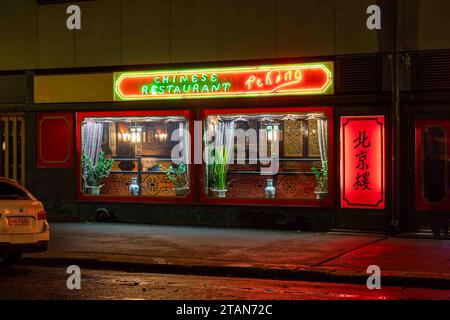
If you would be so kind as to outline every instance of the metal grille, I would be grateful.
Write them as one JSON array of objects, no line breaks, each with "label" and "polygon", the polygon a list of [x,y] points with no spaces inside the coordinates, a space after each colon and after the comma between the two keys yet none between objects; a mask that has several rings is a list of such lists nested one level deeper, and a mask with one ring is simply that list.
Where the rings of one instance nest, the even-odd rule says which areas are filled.
[{"label": "metal grille", "polygon": [[418,52],[414,54],[412,58],[413,60],[414,75],[413,80],[413,88],[418,91],[443,90],[450,90],[450,51],[432,51],[428,52]]},{"label": "metal grille", "polygon": [[381,57],[378,55],[359,55],[357,56],[347,56],[337,57],[337,79],[336,88],[338,93],[358,93],[379,91],[381,87]]}]

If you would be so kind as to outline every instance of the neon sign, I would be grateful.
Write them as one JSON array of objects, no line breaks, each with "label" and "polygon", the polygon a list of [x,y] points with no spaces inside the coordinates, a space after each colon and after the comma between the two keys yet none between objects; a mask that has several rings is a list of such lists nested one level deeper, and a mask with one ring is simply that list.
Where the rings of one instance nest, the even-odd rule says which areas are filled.
[{"label": "neon sign", "polygon": [[363,208],[384,209],[385,205],[385,155],[384,132],[384,116],[343,116],[341,122],[341,208]]},{"label": "neon sign", "polygon": [[284,95],[333,94],[333,62],[324,62],[322,63],[311,63],[265,66],[185,70],[115,73],[115,100],[136,100],[169,99],[202,98],[267,96]]}]

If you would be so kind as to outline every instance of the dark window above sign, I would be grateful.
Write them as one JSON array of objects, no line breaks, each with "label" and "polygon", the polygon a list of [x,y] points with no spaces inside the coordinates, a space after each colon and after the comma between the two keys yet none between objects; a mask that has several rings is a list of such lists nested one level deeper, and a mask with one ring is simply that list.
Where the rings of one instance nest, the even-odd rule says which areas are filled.
[{"label": "dark window above sign", "polygon": [[350,56],[345,56],[337,57],[336,64],[337,73],[336,82],[336,89],[337,93],[361,93],[376,92],[381,89],[381,75],[382,70],[381,65],[381,55],[352,55]]},{"label": "dark window above sign", "polygon": [[416,52],[412,54],[413,70],[413,89],[419,91],[434,91],[441,90],[445,91],[450,90],[450,50],[441,50],[437,51]]}]

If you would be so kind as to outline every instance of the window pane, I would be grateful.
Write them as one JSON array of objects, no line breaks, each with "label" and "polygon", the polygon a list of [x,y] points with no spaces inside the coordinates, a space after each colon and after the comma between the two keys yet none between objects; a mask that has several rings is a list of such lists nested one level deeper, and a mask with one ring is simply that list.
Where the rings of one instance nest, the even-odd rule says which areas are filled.
[{"label": "window pane", "polygon": [[6,151],[6,141],[7,137],[6,128],[6,121],[2,120],[0,123],[1,123],[0,134],[1,137],[0,141],[1,145],[0,164],[0,172],[2,177],[5,177],[6,173],[5,169]]},{"label": "window pane", "polygon": [[[82,179],[83,179],[83,190],[86,194],[114,196],[173,197],[185,197],[189,192],[189,156],[190,144],[188,132],[188,122],[185,117],[122,117],[100,118],[87,118],[82,124],[82,148],[84,156]],[[180,152],[173,152],[177,156],[172,157],[172,150]],[[170,140],[173,134],[176,141]]]},{"label": "window pane", "polygon": [[423,150],[424,154],[423,169],[423,193],[425,198],[430,202],[439,203],[447,196],[446,181],[447,160],[446,145],[447,143],[445,130],[441,127],[436,126],[434,127],[429,127],[425,132],[423,138]]},{"label": "window pane", "polygon": [[328,122],[326,116],[322,113],[304,113],[282,114],[269,113],[271,114],[210,115],[206,120],[205,127],[207,138],[204,142],[204,149],[207,159],[205,167],[205,192],[210,197],[214,197],[234,199],[255,199],[264,198],[286,200],[299,200],[324,199],[328,191],[328,173],[327,166],[328,154]]},{"label": "window pane", "polygon": [[22,178],[22,121],[17,121],[17,181],[20,182],[21,182]]},{"label": "window pane", "polygon": [[30,200],[30,198],[24,191],[17,187],[9,183],[4,182],[0,182],[0,200]]},{"label": "window pane", "polygon": [[9,143],[9,166],[8,164],[9,169],[9,173],[8,177],[13,177],[14,165],[14,136],[13,129],[14,123],[10,119],[9,124],[9,131],[8,135]]}]

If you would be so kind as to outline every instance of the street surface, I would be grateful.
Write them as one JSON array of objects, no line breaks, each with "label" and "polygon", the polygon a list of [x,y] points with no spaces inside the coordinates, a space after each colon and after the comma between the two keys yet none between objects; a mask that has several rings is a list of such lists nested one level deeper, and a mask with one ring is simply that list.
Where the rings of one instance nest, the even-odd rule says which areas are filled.
[{"label": "street surface", "polygon": [[262,299],[317,300],[340,299],[346,300],[361,299],[450,299],[450,290],[442,290],[407,288],[382,286],[381,290],[368,290],[365,286],[359,285],[292,281],[264,280],[257,279],[199,276],[120,272],[116,271],[81,269],[81,290],[67,290],[66,282],[68,275],[64,267],[46,267],[18,265],[8,269],[0,268],[0,299],[134,299],[221,299],[225,300],[246,299]]},{"label": "street surface", "polygon": [[381,234],[345,233],[327,232],[302,232],[271,230],[124,224],[125,223],[51,223],[51,239],[47,253],[26,254],[24,260],[35,265],[55,266],[76,264],[99,269],[129,270],[131,268],[139,272],[177,273],[216,276],[238,276],[266,278],[260,275],[267,274],[270,278],[323,281],[348,282],[349,277],[354,280],[359,279],[359,283],[365,283],[368,275],[367,268],[374,265],[379,267],[387,284],[397,286],[450,289],[450,240],[442,240],[391,237]]},{"label": "street surface", "polygon": [[345,234],[249,229],[174,226],[144,225],[113,223],[51,223],[51,239],[48,252],[34,255],[41,257],[59,257],[79,259],[83,256],[99,259],[109,258],[130,261],[141,261],[145,260],[149,263],[164,264],[223,266],[260,266],[290,269],[292,266],[321,267],[333,269],[340,268],[365,273],[366,268],[371,265],[379,265],[384,272],[396,272],[402,276],[406,273],[427,273],[434,277],[449,274],[450,266],[450,240],[415,239],[409,238],[390,238],[380,234]]}]

